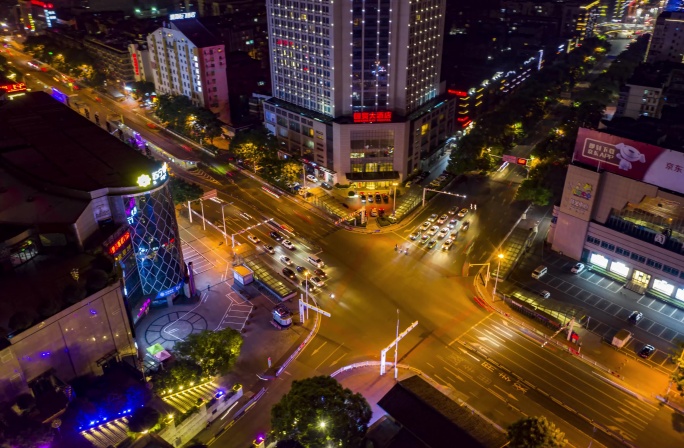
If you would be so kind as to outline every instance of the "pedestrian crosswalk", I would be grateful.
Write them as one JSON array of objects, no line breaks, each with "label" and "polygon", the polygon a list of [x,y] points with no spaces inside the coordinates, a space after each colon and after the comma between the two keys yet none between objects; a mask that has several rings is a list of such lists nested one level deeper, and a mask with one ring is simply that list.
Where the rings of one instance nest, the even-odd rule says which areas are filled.
[{"label": "pedestrian crosswalk", "polygon": [[182,241],[181,245],[183,256],[184,261],[189,264],[191,261],[193,264],[193,270],[195,275],[205,272],[209,270],[214,267],[214,264],[211,262],[189,244],[183,241]]},{"label": "pedestrian crosswalk", "polygon": [[197,405],[211,400],[219,390],[218,386],[214,382],[210,382],[189,389],[181,392],[163,397],[163,401],[177,409],[181,413],[185,413],[193,407]]},{"label": "pedestrian crosswalk", "polygon": [[236,292],[232,291],[225,296],[229,299],[229,305],[225,313],[221,322],[215,330],[221,330],[229,327],[238,331],[242,331],[249,316],[253,308],[252,304],[243,300]]}]

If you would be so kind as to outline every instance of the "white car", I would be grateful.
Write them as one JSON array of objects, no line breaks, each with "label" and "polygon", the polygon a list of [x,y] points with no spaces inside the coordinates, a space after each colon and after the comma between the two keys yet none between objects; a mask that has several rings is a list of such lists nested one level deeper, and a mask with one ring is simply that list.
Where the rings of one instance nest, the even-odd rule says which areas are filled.
[{"label": "white car", "polygon": [[434,222],[437,218],[438,220],[438,215],[433,213],[428,219],[429,222]]},{"label": "white car", "polygon": [[441,250],[446,251],[450,250],[450,249],[453,244],[453,240],[450,238],[443,243]]},{"label": "white car", "polygon": [[324,282],[318,277],[313,277],[309,279],[309,282],[316,286],[316,287],[321,288],[324,286]]},{"label": "white car", "polygon": [[262,247],[264,251],[271,254],[275,254],[275,251],[273,247],[269,245],[263,245]]},{"label": "white car", "polygon": [[255,244],[259,244],[260,243],[260,239],[257,237],[251,234],[248,234],[247,237],[248,240]]},{"label": "white car", "polygon": [[307,175],[306,178],[308,180],[311,182],[317,182],[317,178],[315,176],[311,175]]},{"label": "white car", "polygon": [[586,267],[583,263],[577,263],[572,267],[571,272],[574,274],[578,274],[584,271]]},{"label": "white car", "polygon": [[547,299],[550,298],[551,294],[550,292],[546,290],[541,290],[543,291],[539,291],[539,295],[543,298]]},{"label": "white car", "polygon": [[455,218],[450,220],[448,226],[452,229],[453,229],[457,226],[459,221]]},{"label": "white car", "polygon": [[434,226],[426,233],[430,236],[434,236],[440,229],[439,226]]},{"label": "white car", "polygon": [[295,248],[295,247],[292,242],[291,242],[288,240],[284,240],[281,244],[285,247],[290,250],[294,250]]},{"label": "white car", "polygon": [[445,226],[445,227],[440,230],[438,236],[438,238],[442,239],[446,237],[449,234],[450,230],[449,228]]},{"label": "white car", "polygon": [[421,231],[425,231],[429,229],[431,227],[432,223],[429,221],[427,221],[421,225],[420,229]]},{"label": "white car", "polygon": [[409,237],[411,240],[415,240],[420,236],[421,232],[417,230],[418,231],[416,231],[409,235]]},{"label": "white car", "polygon": [[458,215],[456,215],[460,218],[463,218],[468,214],[469,210],[465,208],[462,208],[458,213]]},{"label": "white car", "polygon": [[286,256],[281,256],[280,259],[280,261],[284,263],[285,265],[290,266],[293,264],[290,258]]}]

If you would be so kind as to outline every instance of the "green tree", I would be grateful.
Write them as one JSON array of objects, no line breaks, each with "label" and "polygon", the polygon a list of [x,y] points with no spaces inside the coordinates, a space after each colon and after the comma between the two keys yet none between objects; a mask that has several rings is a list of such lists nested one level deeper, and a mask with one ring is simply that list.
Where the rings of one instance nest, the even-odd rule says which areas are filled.
[{"label": "green tree", "polygon": [[161,95],[157,97],[157,106],[155,112],[158,117],[169,128],[176,131],[182,132],[186,131],[190,122],[195,121],[191,118],[196,109],[188,97],[179,95]]},{"label": "green tree", "polygon": [[275,439],[282,440],[292,439],[302,444],[305,448],[314,447],[335,446],[356,447],[360,445],[365,435],[372,413],[370,406],[362,395],[341,386],[335,379],[328,376],[319,376],[293,382],[291,389],[271,410],[271,433]]},{"label": "green tree", "polygon": [[202,368],[194,362],[190,360],[181,360],[175,362],[167,368],[154,375],[152,380],[156,390],[160,392],[165,392],[171,389],[181,388],[181,389],[189,387],[194,383],[199,383],[203,376]]},{"label": "green tree", "polygon": [[182,179],[172,175],[169,180],[169,187],[173,200],[176,205],[199,199],[204,193],[203,189],[199,186],[193,183],[190,183]]},{"label": "green tree", "polygon": [[291,161],[286,161],[282,166],[280,173],[281,181],[284,183],[293,183],[298,181],[302,179],[302,164],[297,162]]},{"label": "green tree", "polygon": [[143,406],[135,410],[128,421],[129,431],[137,433],[148,431],[158,424],[161,416],[157,410],[151,407]]},{"label": "green tree", "polygon": [[243,339],[239,332],[230,328],[217,331],[205,331],[198,333],[192,333],[182,341],[175,342],[174,351],[180,358],[193,361],[201,367],[204,374],[210,376],[227,373],[232,368],[240,353]]},{"label": "green tree", "polygon": [[137,81],[130,84],[131,92],[132,95],[135,99],[140,100],[150,96],[151,94],[155,93],[155,88],[154,83],[150,82],[142,81]]},{"label": "green tree", "polygon": [[539,182],[533,179],[527,179],[522,182],[517,191],[516,196],[516,200],[523,201],[529,201],[537,205],[543,206],[548,205],[553,195],[552,194],[551,190],[540,185]]},{"label": "green tree", "polygon": [[681,366],[675,370],[672,375],[671,379],[678,393],[682,397],[684,397],[684,370]]},{"label": "green tree", "polygon": [[511,424],[508,428],[508,438],[510,442],[509,446],[512,448],[563,448],[567,443],[564,433],[556,428],[555,424],[551,423],[543,416],[539,417],[529,417],[521,419]]}]

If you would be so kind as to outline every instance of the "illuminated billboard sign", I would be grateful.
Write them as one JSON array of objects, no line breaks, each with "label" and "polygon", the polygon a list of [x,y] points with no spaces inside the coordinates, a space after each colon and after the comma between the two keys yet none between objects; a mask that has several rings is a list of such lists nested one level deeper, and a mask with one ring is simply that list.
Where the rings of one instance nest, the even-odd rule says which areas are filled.
[{"label": "illuminated billboard sign", "polygon": [[574,150],[573,160],[588,165],[626,177],[680,193],[684,193],[684,153],[674,151],[649,144],[580,127]]},{"label": "illuminated billboard sign", "polygon": [[169,16],[169,20],[175,20],[192,19],[196,18],[196,12],[186,12],[184,13],[178,13],[172,14]]},{"label": "illuminated billboard sign", "polygon": [[130,232],[126,232],[119,238],[113,243],[109,246],[108,251],[109,254],[112,255],[116,254],[125,244],[126,242],[130,240]]},{"label": "illuminated billboard sign", "polygon": [[354,123],[367,123],[392,122],[392,111],[380,111],[378,112],[357,112],[353,113],[353,119]]}]

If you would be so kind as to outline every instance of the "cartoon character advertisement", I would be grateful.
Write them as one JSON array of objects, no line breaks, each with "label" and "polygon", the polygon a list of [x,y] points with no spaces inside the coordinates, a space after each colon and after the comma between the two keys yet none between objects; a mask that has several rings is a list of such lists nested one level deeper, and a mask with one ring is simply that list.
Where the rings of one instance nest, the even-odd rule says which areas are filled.
[{"label": "cartoon character advertisement", "polygon": [[580,128],[574,149],[574,161],[593,166],[603,171],[607,171],[684,194],[684,153],[673,151],[656,146],[593,130]]}]

